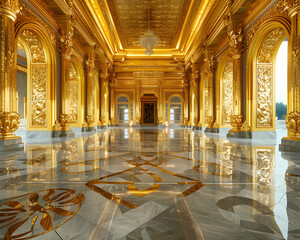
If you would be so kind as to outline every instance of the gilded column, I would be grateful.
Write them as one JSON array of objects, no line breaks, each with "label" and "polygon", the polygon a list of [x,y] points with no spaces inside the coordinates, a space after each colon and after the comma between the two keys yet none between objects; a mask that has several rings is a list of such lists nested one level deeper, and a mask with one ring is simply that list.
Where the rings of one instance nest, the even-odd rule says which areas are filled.
[{"label": "gilded column", "polygon": [[214,77],[215,63],[214,56],[210,55],[210,57],[208,54],[206,61],[207,61],[208,79],[208,112],[207,121],[208,125],[207,128],[213,128],[215,124],[215,120],[214,109],[215,104],[214,95]]},{"label": "gilded column", "polygon": [[287,5],[287,9],[289,9],[289,15],[291,18],[291,24],[292,28],[291,33],[291,41],[292,47],[290,48],[292,52],[290,53],[292,60],[292,69],[290,85],[288,90],[289,94],[288,99],[288,113],[286,116],[286,124],[288,131],[288,140],[295,140],[300,141],[300,2],[297,0],[290,0],[286,3]]},{"label": "gilded column", "polygon": [[186,125],[187,127],[189,120],[188,108],[189,100],[189,82],[187,77],[185,73],[183,77],[184,87],[184,120],[183,125]]},{"label": "gilded column", "polygon": [[15,40],[14,27],[14,23],[17,17],[16,15],[19,10],[19,4],[18,0],[1,0],[0,3],[1,34],[0,36],[1,42],[0,53],[1,57],[0,78],[0,140],[4,140],[18,138],[12,133],[18,129],[20,121],[20,115],[16,112],[16,88],[15,77],[16,73],[15,62],[15,51],[14,46]]},{"label": "gilded column", "polygon": [[163,82],[161,81],[159,81],[159,98],[158,100],[159,104],[158,109],[159,107],[158,112],[158,122],[159,124],[163,124],[163,107],[164,103],[163,94]]},{"label": "gilded column", "polygon": [[243,77],[243,61],[244,41],[243,30],[240,26],[236,31],[232,31],[229,33],[230,41],[230,45],[232,53],[233,63],[233,115],[231,115],[231,126],[234,128],[230,131],[240,131],[242,127],[243,121],[242,109]]},{"label": "gilded column", "polygon": [[69,125],[70,125],[72,118],[67,112],[67,97],[68,99],[67,92],[68,80],[70,67],[71,61],[70,63],[71,58],[73,42],[72,39],[74,31],[73,26],[70,24],[67,25],[67,29],[66,31],[62,30],[60,30],[59,35],[59,51],[61,59],[61,107],[60,122],[61,130],[64,131],[70,131]]},{"label": "gilded column", "polygon": [[198,126],[199,118],[199,110],[198,112],[199,107],[198,105],[199,99],[198,101],[199,95],[199,90],[198,92],[199,86],[199,71],[197,66],[195,65],[193,65],[192,68],[192,73],[193,91],[192,99],[193,101],[193,108],[192,110],[193,114],[192,125],[194,126]]},{"label": "gilded column", "polygon": [[141,86],[139,81],[137,79],[136,84],[136,124],[140,124],[141,122],[141,112],[140,110],[141,108],[140,103],[141,105],[140,101],[140,98]]},{"label": "gilded column", "polygon": [[110,101],[111,105],[110,108],[111,106],[110,112],[111,110],[111,124],[116,124],[115,109],[115,92],[116,80],[115,75],[114,73],[111,81],[110,84]]},{"label": "gilded column", "polygon": [[92,52],[92,57],[89,57],[87,54],[85,57],[85,69],[87,80],[87,88],[86,92],[87,96],[87,111],[86,122],[88,127],[93,127],[94,125],[94,118],[95,120],[94,111],[95,105],[94,103],[93,94],[92,94],[94,90],[92,89],[93,83],[94,77],[93,79],[94,69],[94,63],[93,54]]},{"label": "gilded column", "polygon": [[101,98],[101,118],[100,116],[101,121],[101,125],[104,126],[107,124],[106,119],[106,117],[108,114],[106,107],[107,103],[107,85],[108,85],[106,76],[103,74],[101,74]]}]

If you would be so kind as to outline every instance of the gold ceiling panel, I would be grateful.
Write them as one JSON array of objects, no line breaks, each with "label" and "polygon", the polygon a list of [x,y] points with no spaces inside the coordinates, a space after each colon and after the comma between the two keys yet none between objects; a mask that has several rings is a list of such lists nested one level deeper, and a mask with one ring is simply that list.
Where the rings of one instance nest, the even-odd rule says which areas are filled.
[{"label": "gold ceiling panel", "polygon": [[182,30],[182,26],[178,26],[185,20],[187,10],[190,6],[191,0],[118,0],[107,0],[107,3],[124,48],[140,48],[139,43],[139,38],[147,28],[147,11],[150,6],[152,10],[151,17],[151,28],[160,39],[158,48],[174,48],[180,31]]}]

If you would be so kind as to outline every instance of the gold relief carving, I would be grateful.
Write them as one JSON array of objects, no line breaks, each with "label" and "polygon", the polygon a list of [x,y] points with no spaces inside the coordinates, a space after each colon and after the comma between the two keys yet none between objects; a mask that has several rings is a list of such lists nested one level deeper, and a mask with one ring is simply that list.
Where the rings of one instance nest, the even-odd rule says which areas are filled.
[{"label": "gold relief carving", "polygon": [[231,49],[233,53],[233,56],[237,55],[241,56],[244,50],[244,38],[243,31],[242,27],[239,27],[236,33],[235,33],[232,31],[229,36],[230,38],[230,43]]},{"label": "gold relief carving", "polygon": [[56,49],[56,35],[55,30],[54,30],[47,24],[37,15],[22,1],[20,1],[20,12],[18,15],[18,21],[23,19],[27,19],[32,20],[40,24],[45,30],[50,39],[54,49]]},{"label": "gold relief carving", "polygon": [[232,115],[230,116],[230,120],[231,126],[234,128],[229,131],[240,131],[243,125],[243,115]]},{"label": "gold relief carving", "polygon": [[286,118],[285,121],[288,131],[291,132],[294,137],[300,137],[300,112],[291,112],[287,114],[285,118]]},{"label": "gold relief carving", "polygon": [[208,87],[208,77],[206,77],[204,85],[204,122],[206,125],[207,121],[208,114],[209,108],[209,102]]},{"label": "gold relief carving", "polygon": [[0,9],[3,9],[2,14],[4,11],[7,15],[9,12],[9,14],[14,20],[16,19],[16,15],[18,14],[20,9],[19,6],[19,1],[17,0],[0,0]]},{"label": "gold relief carving", "polygon": [[46,127],[47,125],[47,98],[46,94],[47,82],[47,66],[43,65],[39,65],[33,64],[32,67],[31,77],[32,79],[32,91],[31,96],[32,114],[31,125],[34,127]]},{"label": "gold relief carving", "polygon": [[73,44],[73,39],[72,41],[73,33],[73,29],[72,27],[72,31],[70,31],[66,33],[65,32],[64,30],[60,30],[59,33],[58,39],[59,47],[59,51],[62,57],[69,59],[71,57]]},{"label": "gold relief carving", "polygon": [[55,123],[54,127],[53,125],[53,130],[56,131],[60,131],[61,130],[61,126],[59,122],[59,121],[56,120]]},{"label": "gold relief carving", "polygon": [[31,57],[31,62],[34,63],[46,63],[46,57],[43,45],[42,44],[35,33],[34,34],[31,30],[25,29],[21,34],[21,36],[27,44],[29,48]]},{"label": "gold relief carving", "polygon": [[71,117],[71,123],[77,123],[78,119],[79,111],[79,78],[78,73],[73,63],[70,64],[69,73],[69,77],[66,90],[68,98],[67,101],[67,112]]},{"label": "gold relief carving", "polygon": [[60,116],[60,120],[61,130],[66,131],[70,131],[70,130],[69,126],[72,121],[72,116],[67,114],[61,114]]},{"label": "gold relief carving", "polygon": [[87,126],[89,127],[93,127],[94,122],[94,118],[96,117],[89,115],[87,115],[86,118]]},{"label": "gold relief carving", "polygon": [[273,154],[271,149],[257,149],[256,152],[256,162],[257,172],[256,170],[257,176],[257,182],[259,186],[268,187],[272,186],[271,185],[272,180],[273,160]]},{"label": "gold relief carving", "polygon": [[271,89],[272,73],[272,66],[271,64],[265,65],[266,64],[262,65],[257,65],[257,83],[256,88],[257,86],[256,94],[257,104],[256,109],[257,107],[257,113],[256,119],[257,119],[256,123],[257,127],[272,127],[272,93]]},{"label": "gold relief carving", "polygon": [[272,63],[273,61],[273,54],[277,53],[274,50],[275,47],[282,38],[285,33],[283,29],[281,28],[276,28],[268,34],[267,38],[265,39],[258,52],[257,61],[257,63]]},{"label": "gold relief carving", "polygon": [[68,189],[48,189],[33,193],[29,193],[12,198],[0,205],[0,229],[7,229],[4,236],[4,239],[16,239],[20,240],[33,238],[42,235],[55,229],[61,226],[75,216],[81,207],[81,205],[85,198],[83,194],[76,194],[74,190]]},{"label": "gold relief carving", "polygon": [[12,133],[18,129],[19,128],[20,120],[20,115],[16,112],[0,112],[0,139],[15,137]]},{"label": "gold relief carving", "polygon": [[211,128],[213,128],[215,123],[215,119],[216,121],[215,116],[207,116],[207,122],[208,126],[206,127]]},{"label": "gold relief carving", "polygon": [[222,121],[224,126],[230,126],[230,116],[232,115],[233,111],[233,64],[232,62],[228,62],[225,67],[224,69],[222,81],[222,88],[223,92],[222,97],[223,95],[222,103],[223,101],[222,112]]},{"label": "gold relief carving", "polygon": [[288,16],[288,12],[286,8],[285,0],[279,0],[275,5],[258,19],[247,31],[247,49],[249,49],[250,44],[255,34],[262,23],[267,22],[265,21],[272,18],[275,16],[283,16],[287,17]]},{"label": "gold relief carving", "polygon": [[93,71],[94,65],[94,60],[88,57],[90,56],[86,55],[85,56],[85,60],[84,64],[85,62],[84,68],[85,66],[85,70],[87,73],[91,73],[92,69]]}]

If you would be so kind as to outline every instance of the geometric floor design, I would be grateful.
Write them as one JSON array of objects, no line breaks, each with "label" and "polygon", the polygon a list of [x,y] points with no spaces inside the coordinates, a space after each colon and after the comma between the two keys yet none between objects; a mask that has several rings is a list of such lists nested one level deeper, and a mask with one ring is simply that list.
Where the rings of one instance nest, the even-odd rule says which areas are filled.
[{"label": "geometric floor design", "polygon": [[253,140],[229,141],[224,134],[205,134],[187,129],[161,129],[149,128],[112,128],[94,133],[77,133],[75,138],[64,141],[25,143],[24,148],[2,153],[0,159],[0,239],[49,239],[53,240],[122,239],[126,240],[143,239],[300,239],[300,154],[279,153],[278,148],[281,137],[287,134],[282,130],[277,132],[277,141],[257,141]]}]

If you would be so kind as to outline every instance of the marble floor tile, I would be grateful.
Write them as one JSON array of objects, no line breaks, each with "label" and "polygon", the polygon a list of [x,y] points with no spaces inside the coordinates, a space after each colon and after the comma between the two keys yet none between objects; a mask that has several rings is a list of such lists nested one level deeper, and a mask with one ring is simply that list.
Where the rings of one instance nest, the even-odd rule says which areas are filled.
[{"label": "marble floor tile", "polygon": [[180,128],[172,129],[160,129],[153,127],[145,128],[110,128],[92,133],[84,133],[76,132],[75,138],[62,141],[45,141],[41,144],[31,139],[25,140],[24,151],[9,151],[0,153],[0,239],[87,240],[105,239],[109,240],[116,239],[126,240],[141,239],[145,240],[158,239],[300,239],[300,155],[283,153],[278,152],[278,145],[285,132],[277,130],[277,142],[248,140],[236,141],[229,141],[224,134],[204,134],[200,131]]}]

